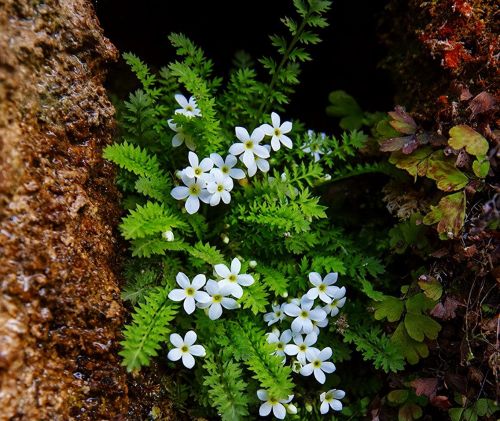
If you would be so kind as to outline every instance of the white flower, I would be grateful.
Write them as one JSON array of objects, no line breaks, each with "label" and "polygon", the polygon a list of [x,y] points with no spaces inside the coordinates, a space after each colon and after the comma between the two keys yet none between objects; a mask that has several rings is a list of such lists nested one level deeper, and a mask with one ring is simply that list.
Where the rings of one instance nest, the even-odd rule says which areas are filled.
[{"label": "white flower", "polygon": [[324,384],[326,379],[324,372],[325,373],[333,373],[336,369],[335,365],[331,362],[326,361],[332,356],[332,350],[329,346],[320,351],[318,350],[313,350],[311,354],[307,356],[308,364],[304,365],[300,371],[300,374],[307,376],[311,375],[313,372],[316,379],[319,383]]},{"label": "white flower", "polygon": [[293,337],[294,344],[286,345],[285,349],[285,353],[291,356],[295,354],[297,359],[302,365],[306,365],[306,356],[313,356],[313,351],[318,351],[318,349],[313,347],[317,340],[317,335],[313,332],[306,335],[305,340],[300,334]]},{"label": "white flower", "polygon": [[208,192],[212,195],[210,199],[210,205],[215,206],[219,204],[221,199],[224,203],[228,204],[231,200],[231,196],[229,192],[233,189],[233,183],[232,178],[224,176],[222,172],[218,169],[214,169],[211,173],[213,179],[207,182],[207,188]]},{"label": "white flower", "polygon": [[188,277],[183,273],[179,272],[176,277],[177,284],[183,289],[174,289],[168,294],[168,298],[174,301],[184,301],[184,308],[187,314],[193,313],[195,309],[195,302],[204,303],[208,302],[210,299],[209,295],[203,291],[198,291],[206,284],[206,277],[202,274],[196,275],[193,279],[192,283],[190,282]]},{"label": "white flower", "polygon": [[[321,155],[325,153],[325,151],[323,150],[318,142],[314,142],[313,138],[314,134],[313,130],[308,130],[308,135],[310,140],[306,147],[303,147],[302,150],[307,153],[310,153],[314,158],[315,162],[319,161],[321,159]],[[325,133],[321,133],[322,140],[326,137]]]},{"label": "white flower", "polygon": [[273,305],[272,308],[273,311],[265,314],[264,317],[264,321],[268,323],[268,327],[269,326],[277,322],[281,322],[284,319],[285,315],[283,308],[285,304],[281,304],[283,305]]},{"label": "white flower", "polygon": [[231,270],[226,265],[222,264],[218,264],[214,266],[216,272],[222,279],[220,284],[228,285],[230,289],[232,295],[237,298],[241,298],[243,291],[242,286],[249,286],[254,283],[254,279],[251,275],[245,274],[239,274],[241,269],[241,265],[240,261],[236,258],[234,258],[231,263]]},{"label": "white flower", "polygon": [[[265,173],[269,171],[270,167],[269,162],[264,158],[262,158],[257,155],[254,156],[255,164],[255,165],[250,168],[248,168],[248,175],[251,177],[255,175],[258,168],[261,172]],[[271,148],[269,145],[264,145],[264,146],[268,151],[269,152]],[[242,157],[239,158],[243,161]]]},{"label": "white flower", "polygon": [[292,142],[290,138],[285,135],[292,130],[292,123],[288,121],[283,122],[280,126],[280,117],[277,113],[273,112],[271,114],[272,126],[268,124],[264,124],[260,126],[266,135],[272,136],[271,143],[272,149],[275,151],[279,150],[281,146],[281,143],[288,148],[292,148]]},{"label": "white flower", "polygon": [[184,340],[179,334],[175,333],[170,335],[170,341],[175,348],[169,351],[167,358],[172,361],[177,361],[182,358],[183,365],[191,370],[195,363],[193,356],[202,357],[206,355],[203,345],[193,345],[196,342],[197,336],[194,331],[188,331],[185,335]]},{"label": "white flower", "polygon": [[202,179],[206,181],[208,175],[207,173],[213,168],[214,162],[209,158],[204,158],[200,163],[198,157],[196,153],[190,151],[188,155],[188,159],[191,166],[185,168],[184,173],[190,178],[197,178]]},{"label": "white flower", "polygon": [[273,328],[273,332],[267,334],[268,338],[267,337],[267,342],[271,344],[275,344],[275,351],[273,354],[285,357],[285,348],[292,338],[292,333],[290,329],[283,331],[280,336],[279,330]]},{"label": "white flower", "polygon": [[227,297],[231,294],[231,289],[224,285],[220,285],[220,284],[213,280],[208,280],[207,284],[205,288],[209,295],[209,301],[198,304],[199,308],[205,308],[209,307],[208,315],[211,320],[215,320],[219,318],[222,314],[222,307],[230,310],[235,309],[239,307],[238,303],[233,299]]},{"label": "white flower", "polygon": [[234,143],[229,149],[229,153],[237,156],[238,155],[242,154],[242,160],[246,167],[253,170],[256,166],[255,159],[255,155],[261,158],[269,158],[269,151],[264,146],[259,144],[264,137],[264,133],[260,128],[256,128],[250,136],[247,130],[242,127],[236,127],[235,129],[236,137],[242,142],[238,143]]},{"label": "white flower", "polygon": [[162,233],[162,237],[167,241],[170,242],[174,241],[175,238],[173,232],[170,230],[168,230]]},{"label": "white flower", "polygon": [[185,185],[186,186],[178,186],[172,189],[171,196],[178,200],[187,199],[185,205],[186,210],[189,214],[193,214],[197,212],[200,206],[199,199],[208,204],[210,197],[210,193],[206,190],[205,185],[206,184],[202,179],[189,178],[186,174],[182,173],[181,178]]},{"label": "white flower", "polygon": [[345,391],[336,389],[332,389],[327,392],[321,393],[320,397],[321,405],[320,410],[321,414],[325,414],[329,412],[330,407],[335,411],[342,411],[342,404],[339,400],[345,397]]},{"label": "white flower", "polygon": [[[313,325],[313,332],[317,334],[315,335],[319,335],[320,333],[320,328],[323,328],[327,326],[329,322],[328,318],[323,319],[325,320],[319,321],[312,321]],[[315,307],[318,308],[320,307]],[[324,308],[323,309],[325,312]]]},{"label": "white flower", "polygon": [[345,295],[346,291],[345,287],[340,287],[342,288],[337,288],[332,298],[333,298],[332,302],[323,307],[323,310],[332,317],[336,316],[339,312],[339,309],[343,307],[346,301],[346,299]]},{"label": "white flower", "polygon": [[338,277],[338,273],[330,273],[325,276],[323,281],[319,273],[315,272],[309,273],[309,278],[310,282],[315,286],[309,290],[306,295],[311,300],[315,300],[318,296],[324,302],[328,304],[331,303],[333,297],[338,287],[331,286],[336,282]]},{"label": "white flower", "polygon": [[285,313],[290,316],[295,318],[292,323],[291,328],[293,332],[310,334],[313,330],[312,320],[321,321],[326,318],[325,310],[319,309],[310,310],[315,302],[308,299],[305,295],[300,302],[300,306],[294,303],[286,304],[284,308]]},{"label": "white flower", "polygon": [[257,391],[258,398],[264,402],[259,409],[259,416],[265,416],[269,415],[272,410],[275,417],[279,419],[284,419],[286,415],[286,410],[283,404],[287,404],[293,399],[293,395],[289,395],[287,399],[279,399],[275,397],[269,395],[267,391],[261,389]]},{"label": "white flower", "polygon": [[175,112],[177,114],[182,114],[188,117],[201,116],[201,112],[199,108],[197,108],[196,100],[195,100],[194,96],[190,96],[189,102],[184,95],[180,94],[175,94],[175,98],[178,103],[182,108],[176,109]]},{"label": "white flower", "polygon": [[192,136],[185,132],[182,126],[178,126],[171,118],[168,122],[169,127],[176,133],[172,139],[172,146],[177,147],[184,143],[185,143],[187,147],[191,150],[195,150],[196,148]]},{"label": "white flower", "polygon": [[[225,160],[217,153],[211,153],[210,158],[214,164],[226,177],[230,177],[234,179],[241,179],[245,178],[245,174],[243,170],[238,168],[232,168],[237,164],[237,159],[234,155],[228,154]],[[211,171],[215,171],[215,168],[211,170]]]}]

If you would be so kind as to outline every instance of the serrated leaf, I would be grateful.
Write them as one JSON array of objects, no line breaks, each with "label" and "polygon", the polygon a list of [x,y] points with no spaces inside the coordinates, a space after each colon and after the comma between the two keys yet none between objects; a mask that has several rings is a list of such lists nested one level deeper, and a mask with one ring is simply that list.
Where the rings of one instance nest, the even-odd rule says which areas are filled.
[{"label": "serrated leaf", "polygon": [[433,340],[437,338],[438,334],[441,329],[441,325],[437,322],[428,316],[420,314],[412,313],[407,313],[404,320],[405,327],[409,336],[413,339],[419,342],[423,342],[425,337]]},{"label": "serrated leaf", "polygon": [[386,317],[389,322],[394,322],[400,319],[404,308],[403,302],[395,297],[389,296],[385,296],[384,300],[374,304],[375,312],[374,316],[376,320],[380,320]]},{"label": "serrated leaf", "polygon": [[448,142],[450,146],[457,150],[463,148],[470,154],[476,156],[484,156],[487,154],[489,146],[488,141],[480,134],[467,125],[458,125],[453,127],[449,130],[450,138]]}]

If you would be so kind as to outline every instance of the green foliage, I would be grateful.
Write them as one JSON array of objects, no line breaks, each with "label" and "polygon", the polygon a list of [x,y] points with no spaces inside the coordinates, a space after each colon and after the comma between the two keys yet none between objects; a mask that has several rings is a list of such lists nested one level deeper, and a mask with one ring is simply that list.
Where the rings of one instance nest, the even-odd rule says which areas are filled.
[{"label": "green foliage", "polygon": [[134,310],[132,323],[126,326],[124,333],[123,350],[119,352],[123,359],[123,363],[127,368],[128,372],[139,368],[142,366],[149,365],[151,358],[158,355],[161,343],[165,341],[170,331],[168,324],[173,320],[177,312],[178,306],[172,303],[167,297],[167,291],[163,288],[154,288],[144,297],[144,301],[137,306]]}]

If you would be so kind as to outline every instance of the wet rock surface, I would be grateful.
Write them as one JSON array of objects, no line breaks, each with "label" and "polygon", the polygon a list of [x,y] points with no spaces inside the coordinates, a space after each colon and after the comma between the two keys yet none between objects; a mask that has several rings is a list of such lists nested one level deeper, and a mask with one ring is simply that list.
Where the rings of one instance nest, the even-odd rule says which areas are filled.
[{"label": "wet rock surface", "polygon": [[0,420],[105,420],[125,417],[128,406],[126,376],[117,354],[124,311],[121,303],[117,274],[115,229],[119,216],[118,194],[113,184],[113,168],[101,158],[102,147],[111,142],[114,129],[114,110],[102,85],[106,63],[117,59],[117,50],[103,35],[90,3],[85,0],[44,1],[0,0]]}]

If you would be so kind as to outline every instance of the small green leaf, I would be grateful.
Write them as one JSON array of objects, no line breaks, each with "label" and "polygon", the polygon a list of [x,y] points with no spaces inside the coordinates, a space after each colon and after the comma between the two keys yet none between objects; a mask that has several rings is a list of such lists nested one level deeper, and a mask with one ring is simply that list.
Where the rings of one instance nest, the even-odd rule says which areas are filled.
[{"label": "small green leaf", "polygon": [[476,176],[481,178],[485,178],[487,175],[489,171],[490,167],[490,163],[486,156],[478,156],[476,160],[474,160],[472,165],[473,171]]},{"label": "small green leaf", "polygon": [[427,297],[424,293],[417,293],[406,300],[406,303],[405,303],[407,311],[411,313],[418,314],[422,313],[433,308],[435,304],[435,302]]},{"label": "small green leaf", "polygon": [[394,322],[400,319],[403,311],[404,307],[403,301],[391,296],[386,296],[384,300],[374,304],[375,310],[374,316],[376,320],[380,320],[386,317],[389,322]]},{"label": "small green leaf", "polygon": [[388,401],[394,404],[402,404],[407,401],[407,400],[409,396],[409,390],[405,389],[399,389],[391,391],[387,396],[388,400]]},{"label": "small green leaf", "polygon": [[427,316],[421,314],[411,313],[407,313],[404,320],[404,323],[409,336],[413,339],[419,342],[423,342],[425,336],[431,339],[436,339],[441,328],[440,324],[431,318]]},{"label": "small green leaf", "polygon": [[486,156],[489,146],[488,141],[480,134],[468,126],[466,125],[458,125],[453,127],[449,130],[450,138],[448,142],[450,146],[457,150],[463,148],[470,154],[476,156]]},{"label": "small green leaf", "polygon": [[409,336],[405,328],[404,323],[400,323],[393,334],[391,338],[391,342],[400,349],[401,352],[405,357],[410,364],[414,364],[418,363],[421,357],[425,358],[429,355],[429,351],[427,346],[424,342],[420,342],[416,341]]},{"label": "small green leaf", "polygon": [[461,421],[463,413],[466,410],[463,408],[452,408],[450,409],[449,409],[448,413],[450,417],[451,421]]},{"label": "small green leaf", "polygon": [[411,421],[416,420],[422,417],[423,413],[422,408],[414,403],[408,403],[400,407],[400,408],[398,412],[398,421]]},{"label": "small green leaf", "polygon": [[434,301],[438,301],[442,296],[443,288],[440,282],[436,278],[432,278],[427,281],[418,281],[419,285],[424,292],[425,296]]}]

